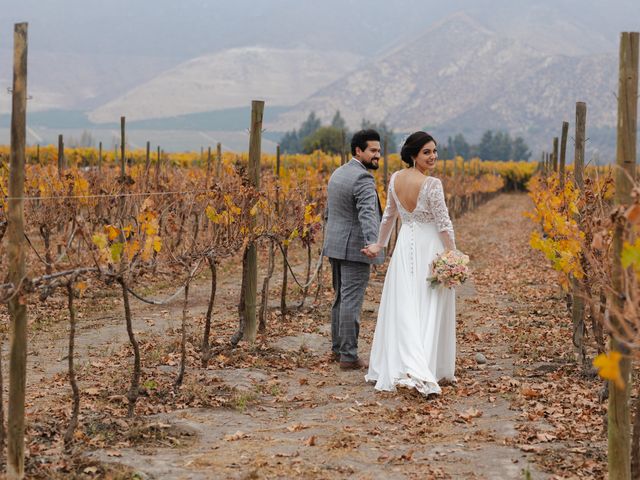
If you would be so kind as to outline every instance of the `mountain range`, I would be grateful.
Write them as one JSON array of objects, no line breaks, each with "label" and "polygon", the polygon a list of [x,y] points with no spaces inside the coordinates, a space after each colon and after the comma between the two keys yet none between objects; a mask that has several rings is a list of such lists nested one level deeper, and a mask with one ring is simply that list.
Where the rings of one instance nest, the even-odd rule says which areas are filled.
[{"label": "mountain range", "polygon": [[[585,101],[588,106],[588,125],[601,130],[612,129],[616,121],[617,55],[587,54],[571,56],[545,53],[520,40],[501,36],[487,29],[468,16],[460,13],[432,27],[422,35],[370,62],[365,67],[343,77],[315,93],[280,116],[270,127],[276,130],[288,129],[301,123],[311,110],[327,123],[338,108],[350,126],[357,126],[363,118],[376,122],[384,122],[396,130],[406,132],[425,128],[441,136],[450,135],[460,132],[471,138],[477,138],[487,129],[501,129],[523,137],[535,148],[545,148],[559,132],[562,120],[573,121],[576,101]],[[607,150],[607,145],[592,147]]]},{"label": "mountain range", "polygon": [[[358,128],[363,119],[385,123],[399,134],[425,128],[442,140],[461,132],[474,143],[486,129],[502,130],[524,137],[537,157],[559,133],[562,120],[573,121],[575,101],[588,102],[588,155],[611,160],[615,145],[617,71],[617,32],[637,22],[640,5],[631,0],[613,0],[610,5],[574,0],[541,0],[534,3],[518,0],[453,0],[445,5],[434,0],[367,0],[327,0],[321,5],[309,0],[276,0],[260,6],[248,0],[185,1],[180,7],[166,0],[157,0],[153,10],[123,0],[85,12],[81,0],[64,0],[77,7],[75,28],[59,28],[53,37],[41,26],[44,21],[63,24],[68,15],[33,0],[25,0],[11,12],[34,14],[35,36],[29,54],[29,143],[55,142],[58,133],[77,137],[85,129],[106,146],[117,142],[119,117],[125,114],[133,142],[144,143],[145,138],[160,142],[168,149],[198,149],[193,143],[221,141],[229,149],[244,149],[251,99],[265,99],[266,150],[272,150],[281,134],[299,126],[312,110],[327,123],[338,109],[351,129]],[[8,142],[9,94],[0,96],[0,142]],[[11,66],[11,51],[0,48],[0,65]],[[0,68],[0,84],[10,86],[10,68]],[[10,43],[4,36],[7,18],[0,18],[0,42]],[[117,15],[117,6],[127,7],[124,18]],[[128,28],[140,16],[140,28]],[[150,23],[157,29],[142,28]]]}]

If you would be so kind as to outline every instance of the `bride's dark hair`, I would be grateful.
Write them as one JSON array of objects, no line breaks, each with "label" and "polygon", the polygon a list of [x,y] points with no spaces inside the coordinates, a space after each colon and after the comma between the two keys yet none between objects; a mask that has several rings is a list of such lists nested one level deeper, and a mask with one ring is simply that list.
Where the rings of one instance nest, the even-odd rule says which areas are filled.
[{"label": "bride's dark hair", "polygon": [[400,156],[401,154],[401,159],[411,167],[414,163],[413,157],[417,156],[424,145],[432,141],[437,144],[434,138],[429,134],[423,131],[417,131],[408,136],[401,149]]}]

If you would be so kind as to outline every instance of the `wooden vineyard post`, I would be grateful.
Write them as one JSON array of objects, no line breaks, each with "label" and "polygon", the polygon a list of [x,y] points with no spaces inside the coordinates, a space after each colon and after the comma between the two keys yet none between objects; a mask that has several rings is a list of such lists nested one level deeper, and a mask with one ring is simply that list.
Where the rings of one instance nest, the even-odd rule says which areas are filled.
[{"label": "wooden vineyard post", "polygon": [[99,142],[98,162],[98,172],[101,173],[102,171],[102,142]]},{"label": "wooden vineyard post", "polygon": [[155,179],[155,187],[157,191],[159,188],[160,173],[161,161],[161,157],[160,146],[157,146],[157,159],[155,169],[155,175],[154,173]]},{"label": "wooden vineyard post", "polygon": [[125,117],[121,115],[120,121],[121,119],[121,153],[120,151],[121,156],[120,161],[121,159],[121,176],[124,183],[124,178],[126,174],[125,161],[126,163],[125,150]]},{"label": "wooden vineyard post", "polygon": [[221,144],[222,143],[218,142],[216,148],[216,178],[220,178],[221,174],[222,162],[222,149]]},{"label": "wooden vineyard post", "polygon": [[9,263],[8,279],[17,290],[8,303],[11,327],[11,334],[9,356],[9,378],[7,456],[7,475],[10,480],[24,478],[25,393],[26,383],[27,349],[27,312],[26,299],[21,291],[26,273],[26,257],[24,235],[24,208],[23,201],[25,174],[27,73],[27,23],[19,23],[14,25],[14,66],[12,100],[10,169],[9,175],[8,226],[7,232],[8,242],[7,252]]},{"label": "wooden vineyard post", "polygon": [[553,173],[558,173],[558,137],[554,137],[553,142],[553,151],[552,155],[553,169]]},{"label": "wooden vineyard post", "polygon": [[212,158],[211,151],[211,146],[208,146],[207,153],[206,175],[206,177],[205,188],[208,189],[209,187],[209,182],[210,180],[212,163],[211,162]]},{"label": "wooden vineyard post", "polygon": [[561,190],[564,190],[565,180],[566,154],[566,150],[568,131],[569,123],[565,121],[562,124],[561,140],[560,145],[560,151],[559,174],[559,185]]},{"label": "wooden vineyard post", "polygon": [[[245,320],[244,339],[251,343],[255,341],[257,329],[256,315],[257,293],[257,247],[254,241],[247,246],[247,279],[245,287]],[[248,173],[249,181],[254,188],[259,189],[260,185],[261,136],[264,106],[264,101],[253,100],[252,102]],[[255,219],[250,222],[249,228],[253,231]]]},{"label": "wooden vineyard post", "polygon": [[40,165],[40,146],[41,145],[37,144],[36,149],[36,160],[38,165]]},{"label": "wooden vineyard post", "polygon": [[146,142],[145,163],[145,175],[144,173],[145,181],[145,191],[146,189],[146,185],[148,180],[148,176],[150,168],[150,142],[148,141]]},{"label": "wooden vineyard post", "polygon": [[386,135],[384,139],[383,150],[383,162],[384,160],[383,169],[383,188],[385,192],[387,191],[388,183],[388,138]]},{"label": "wooden vineyard post", "polygon": [[[283,267],[282,282],[281,286],[280,303],[281,315],[284,319],[287,310],[286,303],[286,297],[288,285],[288,276],[287,257],[288,247],[285,243],[283,246],[283,261],[282,263]],[[276,152],[276,175],[277,179],[276,188],[276,213],[279,214],[280,210],[280,180],[281,170],[280,145],[277,145]],[[341,154],[345,154],[343,150]]]},{"label": "wooden vineyard post", "polygon": [[[639,36],[638,32],[623,32],[621,36],[619,66],[617,134],[615,188],[615,205],[625,205],[631,201],[631,192],[635,175],[638,87],[638,56]],[[608,424],[608,456],[609,478],[613,480],[627,480],[631,478],[630,457],[630,411],[629,407],[631,362],[627,347],[614,336],[611,340],[611,350],[619,351],[622,355],[620,362],[620,371],[625,388],[618,388],[610,380],[609,389]],[[612,272],[614,292],[624,292],[624,272],[621,262],[621,255],[623,244],[623,225],[617,221],[614,231]],[[624,311],[624,298],[620,295],[612,295],[612,302],[617,313]],[[615,331],[621,320],[612,314],[611,321]]]},{"label": "wooden vineyard post", "polygon": [[[572,315],[573,333],[572,337],[576,359],[581,365],[585,365],[585,351],[583,342],[584,332],[584,299],[582,295],[582,286],[579,279],[572,277],[572,284],[573,297],[572,306]],[[576,106],[575,139],[574,170],[575,185],[579,188],[581,197],[584,195],[584,180],[583,176],[585,152],[586,124],[586,103],[577,101]],[[579,212],[578,216],[575,221],[579,221]]]},{"label": "wooden vineyard post", "polygon": [[[258,330],[262,332],[266,331],[266,321],[268,309],[269,286],[275,267],[275,241],[270,239],[269,244],[267,273],[263,281],[261,297],[261,304],[260,308]],[[275,207],[276,219],[280,214],[280,145],[276,144],[276,151],[275,174],[276,179],[275,188]],[[286,276],[287,272],[286,261],[286,254],[283,261],[284,272],[283,270],[283,285],[286,289]]]},{"label": "wooden vineyard post", "polygon": [[58,138],[58,159],[57,157],[58,165],[57,164],[58,168],[59,177],[61,178],[63,174],[65,167],[64,146],[64,142],[63,135],[59,133]]},{"label": "wooden vineyard post", "polygon": [[[280,183],[281,165],[281,161],[280,146],[279,143],[276,147],[276,160],[275,175],[277,180],[276,184],[275,201],[275,205],[276,215],[279,215],[280,211]],[[285,274],[286,272],[286,266],[285,268]]]}]

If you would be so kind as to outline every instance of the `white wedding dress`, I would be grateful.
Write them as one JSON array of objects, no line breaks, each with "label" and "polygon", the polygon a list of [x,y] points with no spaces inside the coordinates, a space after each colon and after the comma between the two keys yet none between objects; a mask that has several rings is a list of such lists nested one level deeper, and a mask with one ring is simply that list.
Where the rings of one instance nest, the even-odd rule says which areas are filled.
[{"label": "white wedding dress", "polygon": [[381,298],[366,380],[374,382],[377,390],[394,391],[397,385],[414,388],[425,395],[440,393],[439,379],[454,381],[456,348],[455,335],[455,289],[438,286],[433,289],[427,281],[433,259],[445,249],[442,235],[449,235],[450,245],[455,245],[453,229],[445,202],[441,180],[427,176],[420,190],[415,209],[409,213],[399,201],[394,188],[396,173],[390,179],[387,203],[381,223],[378,244],[387,246],[398,213],[403,221],[387,272]]}]

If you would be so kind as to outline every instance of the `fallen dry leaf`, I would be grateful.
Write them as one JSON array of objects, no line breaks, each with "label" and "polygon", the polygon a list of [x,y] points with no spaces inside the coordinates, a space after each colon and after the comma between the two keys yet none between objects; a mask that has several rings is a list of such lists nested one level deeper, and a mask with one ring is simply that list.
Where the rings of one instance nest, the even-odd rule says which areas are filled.
[{"label": "fallen dry leaf", "polygon": [[235,434],[225,436],[224,439],[226,441],[236,441],[241,439],[248,438],[249,435],[241,431],[238,431],[234,433]]},{"label": "fallen dry leaf", "polygon": [[299,423],[288,426],[286,429],[290,432],[294,432],[301,431],[301,430],[309,428],[310,427],[300,423]]},{"label": "fallen dry leaf", "polygon": [[466,421],[468,421],[474,418],[480,417],[482,415],[482,411],[478,410],[473,407],[470,408],[463,412],[458,414],[459,417]]},{"label": "fallen dry leaf", "polygon": [[536,438],[542,442],[548,442],[556,439],[557,437],[554,435],[548,433],[542,432],[536,434]]},{"label": "fallen dry leaf", "polygon": [[538,391],[528,387],[524,387],[521,391],[522,395],[526,397],[527,398],[539,398],[542,394]]}]

